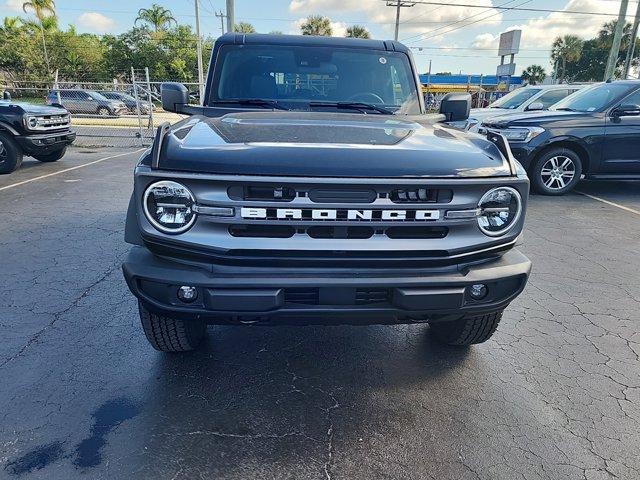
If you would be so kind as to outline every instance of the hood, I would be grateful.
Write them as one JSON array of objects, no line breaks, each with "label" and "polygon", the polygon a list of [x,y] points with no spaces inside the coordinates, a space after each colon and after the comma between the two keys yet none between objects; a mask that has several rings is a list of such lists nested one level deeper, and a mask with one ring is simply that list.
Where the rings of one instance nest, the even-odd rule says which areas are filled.
[{"label": "hood", "polygon": [[498,108],[490,108],[474,108],[470,110],[469,118],[474,118],[480,120],[493,116],[497,115],[501,115],[515,111],[510,109]]},{"label": "hood", "polygon": [[261,175],[349,177],[490,177],[511,175],[510,165],[494,144],[480,136],[466,133],[440,123],[418,122],[396,116],[313,112],[281,112],[265,111],[228,114],[219,118],[194,117],[175,125],[165,139],[159,162],[159,168],[203,173]]},{"label": "hood", "polygon": [[544,123],[557,121],[574,120],[586,117],[590,117],[592,114],[584,112],[558,111],[547,110],[545,111],[516,113],[504,115],[494,116],[488,118],[484,121],[484,125],[489,127],[502,128],[513,125],[536,125],[540,123]]},{"label": "hood", "polygon": [[0,107],[5,107],[12,108],[16,110],[21,109],[25,113],[35,115],[63,115],[68,113],[66,109],[47,105],[40,105],[21,102],[7,101],[0,101]]}]

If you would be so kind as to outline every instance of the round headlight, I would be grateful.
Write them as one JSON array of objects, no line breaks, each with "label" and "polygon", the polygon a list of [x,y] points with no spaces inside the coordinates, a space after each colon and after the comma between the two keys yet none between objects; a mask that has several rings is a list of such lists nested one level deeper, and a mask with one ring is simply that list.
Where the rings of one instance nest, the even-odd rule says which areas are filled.
[{"label": "round headlight", "polygon": [[38,125],[38,119],[35,117],[29,117],[28,119],[28,123],[29,127],[34,128],[36,128]]},{"label": "round headlight", "polygon": [[489,236],[500,236],[506,233],[517,221],[521,215],[522,207],[521,197],[517,190],[510,187],[497,187],[485,193],[479,202],[478,205],[480,211],[477,219],[480,230],[485,234]]},{"label": "round headlight", "polygon": [[160,181],[150,185],[145,191],[143,199],[143,207],[145,215],[149,221],[154,227],[162,232],[173,234],[183,233],[191,227],[196,219],[196,214],[193,208],[195,204],[195,200],[192,194],[185,186],[173,181]]}]

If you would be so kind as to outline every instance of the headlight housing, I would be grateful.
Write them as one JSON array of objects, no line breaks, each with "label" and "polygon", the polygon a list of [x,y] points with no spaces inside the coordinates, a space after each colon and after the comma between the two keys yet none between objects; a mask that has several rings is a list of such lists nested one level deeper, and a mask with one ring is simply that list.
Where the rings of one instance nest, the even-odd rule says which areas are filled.
[{"label": "headlight housing", "polygon": [[502,134],[509,142],[528,142],[537,136],[544,132],[544,129],[539,127],[514,127],[501,130],[498,133]]},{"label": "headlight housing", "polygon": [[522,212],[522,200],[518,191],[511,187],[498,187],[490,190],[482,196],[478,204],[479,213],[477,219],[478,225],[481,231],[486,235],[494,237],[501,236],[508,232],[517,222]]},{"label": "headlight housing", "polygon": [[158,230],[164,233],[173,234],[177,234],[185,232],[194,224],[197,215],[194,209],[195,202],[195,198],[188,188],[181,184],[173,181],[159,181],[150,185],[145,191],[143,198],[143,209],[146,217],[151,224]]}]

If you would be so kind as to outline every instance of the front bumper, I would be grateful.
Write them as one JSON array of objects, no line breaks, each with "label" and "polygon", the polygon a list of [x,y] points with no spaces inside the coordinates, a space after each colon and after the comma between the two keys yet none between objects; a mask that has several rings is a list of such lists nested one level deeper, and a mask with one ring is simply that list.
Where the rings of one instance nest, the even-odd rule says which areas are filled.
[{"label": "front bumper", "polygon": [[20,136],[14,137],[22,149],[27,154],[45,154],[56,151],[63,147],[71,144],[75,141],[76,133],[71,131],[64,131],[55,133],[37,134]]},{"label": "front bumper", "polygon": [[[150,311],[179,318],[203,318],[212,323],[237,323],[250,317],[264,323],[363,323],[410,323],[416,321],[448,320],[503,309],[524,289],[531,267],[531,261],[515,248],[496,258],[480,263],[443,269],[393,270],[335,269],[298,271],[255,268],[221,272],[209,265],[190,265],[156,257],[144,247],[133,247],[123,265],[124,276],[131,291]],[[178,288],[183,285],[194,286],[198,289],[197,299],[191,303],[184,303],[177,298]],[[488,292],[483,300],[475,300],[471,298],[467,287],[479,283],[486,284]]]}]

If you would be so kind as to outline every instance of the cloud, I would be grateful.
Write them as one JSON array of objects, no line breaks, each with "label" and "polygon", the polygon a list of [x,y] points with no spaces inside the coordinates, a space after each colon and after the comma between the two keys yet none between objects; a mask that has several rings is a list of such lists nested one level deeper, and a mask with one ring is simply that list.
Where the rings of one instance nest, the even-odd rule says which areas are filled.
[{"label": "cloud", "polygon": [[[568,34],[573,34],[585,39],[594,38],[604,23],[615,19],[615,17],[606,17],[594,15],[582,15],[571,13],[549,13],[549,14],[532,19],[523,24],[508,27],[504,30],[522,29],[521,48],[522,54],[527,55],[526,49],[537,50],[536,54],[528,53],[533,56],[542,56],[546,53],[539,51],[546,49],[550,51],[551,45],[556,37]],[[597,0],[571,0],[564,6],[563,10],[605,13],[617,13],[618,5],[609,5],[605,2]],[[499,35],[493,35],[489,33],[484,33],[476,36],[471,43],[471,47],[479,49],[493,48],[497,51],[499,39]],[[632,20],[635,13],[630,6],[627,16],[627,21]]]},{"label": "cloud", "polygon": [[116,24],[115,20],[102,14],[95,12],[86,12],[81,14],[76,21],[77,25],[95,33],[105,33],[113,29]]},{"label": "cloud", "polygon": [[22,0],[6,0],[5,5],[6,8],[13,12],[23,12],[23,5],[24,1]]},{"label": "cloud", "polygon": [[[409,45],[422,42],[423,38],[428,38],[430,42],[437,41],[450,29],[466,25],[471,22],[477,22],[473,26],[494,25],[501,21],[502,15],[500,11],[492,7],[492,0],[478,0],[474,3],[487,8],[483,9],[473,9],[463,6],[456,6],[456,4],[466,4],[469,0],[452,0],[448,6],[436,6],[416,3],[413,7],[406,7],[401,9],[400,40],[405,39]],[[389,35],[394,29],[396,9],[385,5],[382,0],[291,0],[289,6],[291,12],[302,14],[312,14],[321,13],[328,16],[348,13],[360,13],[372,23],[380,24]]]},{"label": "cloud", "polygon": [[[348,26],[345,22],[330,22],[333,37],[344,37]],[[291,27],[287,33],[297,35],[301,34],[300,28],[302,24],[306,22],[306,18],[300,18],[292,23]]]}]

